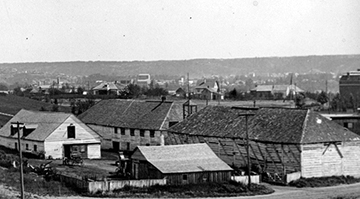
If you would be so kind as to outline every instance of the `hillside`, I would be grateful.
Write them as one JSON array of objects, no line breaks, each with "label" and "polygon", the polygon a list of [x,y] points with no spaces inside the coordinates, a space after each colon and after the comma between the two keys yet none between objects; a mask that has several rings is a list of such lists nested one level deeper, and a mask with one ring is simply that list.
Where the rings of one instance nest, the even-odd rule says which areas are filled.
[{"label": "hillside", "polygon": [[[0,95],[0,112],[3,113],[14,115],[19,111],[22,109],[24,109],[38,111],[42,108],[41,107],[45,108],[47,110],[51,110],[52,104],[30,99],[25,97],[21,97],[14,95],[5,95],[7,96]],[[6,116],[0,115],[0,126],[4,125],[11,118]],[[70,107],[59,107],[59,111],[66,112],[71,112],[71,111]]]},{"label": "hillside", "polygon": [[324,72],[342,73],[351,70],[355,70],[360,67],[360,55],[328,55],[324,56],[281,57],[252,58],[230,59],[201,59],[185,60],[163,61],[142,61],[120,62],[93,61],[85,62],[80,61],[74,62],[31,63],[6,63],[0,64],[0,73],[14,72],[15,71],[20,72],[25,71],[33,73],[42,73],[45,71],[49,74],[64,74],[73,76],[78,75],[83,76],[97,73],[101,74],[122,76],[135,75],[142,73],[148,73],[154,75],[184,75],[189,72],[192,77],[199,77],[213,75],[236,75],[247,74],[251,72],[258,74],[278,73],[295,72],[295,73]]}]

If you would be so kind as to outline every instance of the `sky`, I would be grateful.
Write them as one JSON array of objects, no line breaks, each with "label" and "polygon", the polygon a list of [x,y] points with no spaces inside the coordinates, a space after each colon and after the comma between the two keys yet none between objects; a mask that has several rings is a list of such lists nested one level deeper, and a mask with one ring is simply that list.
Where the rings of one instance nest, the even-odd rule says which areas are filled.
[{"label": "sky", "polygon": [[88,61],[179,60],[201,58],[221,58],[225,59],[253,57],[323,55],[344,54],[360,54],[360,1],[356,0],[225,0],[68,0],[0,0],[0,63],[25,62]]}]

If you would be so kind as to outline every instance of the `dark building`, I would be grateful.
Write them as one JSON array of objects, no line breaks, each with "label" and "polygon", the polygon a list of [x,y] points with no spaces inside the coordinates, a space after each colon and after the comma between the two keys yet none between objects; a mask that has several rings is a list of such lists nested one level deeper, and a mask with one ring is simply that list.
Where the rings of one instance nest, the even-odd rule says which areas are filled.
[{"label": "dark building", "polygon": [[339,88],[340,96],[346,100],[347,101],[353,100],[353,102],[356,102],[360,100],[360,69],[356,70],[358,71],[351,71],[341,76],[339,83]]}]

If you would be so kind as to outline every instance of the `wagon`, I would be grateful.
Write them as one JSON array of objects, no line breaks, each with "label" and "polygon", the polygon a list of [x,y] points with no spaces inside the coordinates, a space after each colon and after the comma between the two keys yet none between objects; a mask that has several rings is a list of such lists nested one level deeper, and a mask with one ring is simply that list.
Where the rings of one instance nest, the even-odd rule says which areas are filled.
[{"label": "wagon", "polygon": [[63,165],[78,165],[82,166],[83,165],[83,161],[82,157],[78,154],[71,154],[69,158],[67,157],[65,157],[63,161]]}]

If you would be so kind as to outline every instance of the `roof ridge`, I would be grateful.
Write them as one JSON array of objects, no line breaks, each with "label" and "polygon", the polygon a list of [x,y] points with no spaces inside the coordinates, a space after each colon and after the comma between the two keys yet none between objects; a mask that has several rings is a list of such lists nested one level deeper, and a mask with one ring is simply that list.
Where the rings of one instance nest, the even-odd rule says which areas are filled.
[{"label": "roof ridge", "polygon": [[165,123],[165,122],[167,119],[170,113],[170,111],[171,111],[174,104],[175,103],[171,103],[171,105],[162,123],[160,127],[160,130],[164,128],[163,127]]},{"label": "roof ridge", "polygon": [[305,120],[304,118],[302,129],[302,133],[300,141],[300,145],[302,143],[304,138],[305,134],[306,125],[308,120],[310,110],[307,110]]}]

